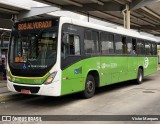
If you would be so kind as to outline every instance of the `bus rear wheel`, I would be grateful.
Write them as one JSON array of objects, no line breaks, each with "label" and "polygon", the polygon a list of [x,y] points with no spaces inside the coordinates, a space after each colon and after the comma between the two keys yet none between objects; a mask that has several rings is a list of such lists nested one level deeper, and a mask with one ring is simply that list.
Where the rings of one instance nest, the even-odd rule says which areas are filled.
[{"label": "bus rear wheel", "polygon": [[139,67],[138,72],[136,82],[137,84],[141,84],[143,80],[143,70],[140,68]]},{"label": "bus rear wheel", "polygon": [[95,92],[95,80],[93,76],[92,75],[88,75],[86,80],[85,87],[85,88],[83,92],[83,97],[87,99],[93,97]]}]

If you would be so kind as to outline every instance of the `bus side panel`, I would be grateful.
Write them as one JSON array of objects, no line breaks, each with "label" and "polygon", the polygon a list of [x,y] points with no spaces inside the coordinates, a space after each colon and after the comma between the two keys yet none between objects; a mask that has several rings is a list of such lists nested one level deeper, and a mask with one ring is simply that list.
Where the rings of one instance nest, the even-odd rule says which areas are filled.
[{"label": "bus side panel", "polygon": [[120,73],[118,60],[116,56],[115,56],[113,57],[112,57],[110,62],[111,74],[111,84],[112,84],[119,81],[119,75]]},{"label": "bus side panel", "polygon": [[[156,57],[145,57],[144,60],[144,76],[152,74],[156,72],[157,72],[157,64],[158,58]],[[145,68],[145,66],[146,66],[146,67]]]},{"label": "bus side panel", "polygon": [[120,74],[119,75],[119,82],[127,80],[129,80],[128,69],[128,57],[126,56],[120,56],[122,57],[117,57],[118,66],[118,70]]},{"label": "bus side panel", "polygon": [[154,73],[157,72],[157,57],[153,57],[147,56],[145,57],[139,57],[138,60],[138,67],[141,66],[143,67],[144,72],[144,76],[146,76]]},{"label": "bus side panel", "polygon": [[140,56],[139,55],[138,60],[137,72],[138,74],[138,69],[140,66],[143,67],[143,70],[145,73],[144,62],[145,57],[144,56]]},{"label": "bus side panel", "polygon": [[138,63],[138,57],[136,56],[130,56],[132,57],[128,57],[128,74],[127,74],[129,78],[129,80],[134,79],[138,78],[137,77],[137,73]]},{"label": "bus side panel", "polygon": [[101,69],[101,82],[100,86],[111,84],[123,81],[130,79],[128,73],[128,57],[126,56],[107,56],[105,57],[101,57],[101,61],[100,65]]},{"label": "bus side panel", "polygon": [[82,68],[83,68],[82,63],[82,61],[80,61],[70,66],[62,71],[62,80],[61,95],[63,95],[68,94],[76,92],[81,91],[84,89],[84,85],[85,79],[84,81],[84,76]]},{"label": "bus side panel", "polygon": [[97,68],[97,63],[101,62],[99,61],[99,57],[93,57],[91,58],[87,58],[80,60],[80,61],[73,64],[62,71],[62,86],[61,93],[62,95],[69,94],[76,92],[83,91],[85,88],[85,84],[87,76],[89,72],[95,70],[93,71],[98,71],[99,76],[100,75],[99,70],[98,66]]},{"label": "bus side panel", "polygon": [[97,62],[97,67],[100,68],[101,73],[100,80],[101,78],[100,82],[100,86],[104,86],[105,85],[113,83],[112,82],[112,75],[114,71],[115,70],[111,69],[111,65],[110,64],[113,58],[114,57],[107,56],[103,56],[100,58],[100,62],[98,64]]}]

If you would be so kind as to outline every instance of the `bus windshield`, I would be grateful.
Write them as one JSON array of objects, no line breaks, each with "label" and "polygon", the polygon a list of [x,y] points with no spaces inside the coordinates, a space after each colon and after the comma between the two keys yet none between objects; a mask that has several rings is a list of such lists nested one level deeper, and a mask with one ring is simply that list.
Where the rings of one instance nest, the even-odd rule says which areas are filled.
[{"label": "bus windshield", "polygon": [[[20,74],[17,73],[21,72],[18,70],[23,70],[23,72],[26,72],[26,75],[23,75],[24,76],[32,75],[32,72],[39,70],[39,72],[39,74],[38,75],[38,71],[35,76],[41,76],[44,74],[53,67],[54,63],[55,65],[57,54],[57,31],[47,30],[43,30],[28,32],[29,33],[23,32],[19,32],[21,31],[14,30],[12,33],[10,48],[9,57],[9,64],[11,69],[12,67],[12,72],[15,73],[18,75],[23,76]],[[42,71],[40,71],[40,70],[44,70]]]}]

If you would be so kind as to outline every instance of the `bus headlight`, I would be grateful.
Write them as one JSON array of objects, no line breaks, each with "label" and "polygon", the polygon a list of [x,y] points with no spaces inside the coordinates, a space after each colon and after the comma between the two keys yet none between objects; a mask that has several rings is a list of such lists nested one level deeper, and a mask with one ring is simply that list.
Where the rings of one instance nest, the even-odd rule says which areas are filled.
[{"label": "bus headlight", "polygon": [[52,82],[55,77],[57,73],[58,72],[54,72],[52,73],[51,73],[49,77],[48,77],[44,83],[44,84],[48,85],[47,84],[53,83]]}]

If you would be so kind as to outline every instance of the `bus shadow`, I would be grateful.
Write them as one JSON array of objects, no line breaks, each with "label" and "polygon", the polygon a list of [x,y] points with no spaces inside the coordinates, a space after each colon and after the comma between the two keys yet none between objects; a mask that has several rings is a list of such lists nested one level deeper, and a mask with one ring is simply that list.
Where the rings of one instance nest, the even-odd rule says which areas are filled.
[{"label": "bus shadow", "polygon": [[25,101],[24,104],[31,105],[36,107],[37,106],[50,107],[48,106],[55,107],[59,107],[70,104],[73,102],[77,101],[78,100],[82,100],[82,98],[79,93],[73,93],[75,94],[71,94],[63,96],[56,97],[48,96],[38,96],[34,97],[33,95],[33,99]]},{"label": "bus shadow", "polygon": [[[81,93],[76,93],[72,94],[58,97],[46,96],[29,96],[29,99],[31,99],[31,100],[27,100],[28,97],[26,97],[25,102],[22,103],[24,104],[31,105],[37,107],[35,106],[50,107],[60,107],[66,105],[68,105],[76,101],[77,103],[77,101],[86,100],[81,97]],[[96,92],[94,97],[96,97],[96,95],[99,95],[114,91],[116,90],[125,88],[134,86],[135,85],[136,85],[134,81],[124,81],[126,82],[122,82],[118,83],[105,86],[98,88],[96,88]],[[149,78],[145,78],[143,82],[144,83],[146,83],[151,81],[153,80]]]},{"label": "bus shadow", "polygon": [[[135,86],[140,85],[142,84],[138,84],[133,80],[128,80],[130,81],[118,82],[120,83],[111,84],[101,87],[100,87],[96,89],[96,94],[101,94],[114,91],[117,90],[126,88],[131,87],[137,85]],[[148,78],[150,77],[146,77],[143,79],[143,83],[147,83],[153,80],[154,79]]]}]

